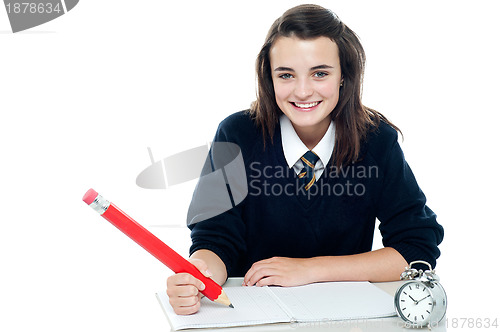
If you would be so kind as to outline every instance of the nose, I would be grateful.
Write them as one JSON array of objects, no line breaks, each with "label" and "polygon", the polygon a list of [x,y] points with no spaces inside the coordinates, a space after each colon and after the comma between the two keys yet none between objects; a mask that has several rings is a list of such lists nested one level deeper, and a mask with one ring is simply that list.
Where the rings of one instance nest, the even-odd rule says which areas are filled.
[{"label": "nose", "polygon": [[303,78],[296,81],[294,92],[297,98],[304,100],[311,96],[312,95],[314,91],[313,89],[312,82],[306,78]]}]

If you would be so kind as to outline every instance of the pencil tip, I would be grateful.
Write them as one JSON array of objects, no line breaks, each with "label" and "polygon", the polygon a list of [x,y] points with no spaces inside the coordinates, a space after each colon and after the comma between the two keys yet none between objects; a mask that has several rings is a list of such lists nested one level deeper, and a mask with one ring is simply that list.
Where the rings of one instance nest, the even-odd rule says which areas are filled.
[{"label": "pencil tip", "polygon": [[229,306],[230,308],[234,308],[234,307],[231,303]]}]

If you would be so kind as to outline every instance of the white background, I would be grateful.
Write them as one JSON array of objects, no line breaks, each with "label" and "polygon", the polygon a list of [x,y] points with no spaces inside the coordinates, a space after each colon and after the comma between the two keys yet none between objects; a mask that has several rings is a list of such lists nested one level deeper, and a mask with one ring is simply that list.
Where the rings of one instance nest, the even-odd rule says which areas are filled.
[{"label": "white background", "polygon": [[[73,10],[58,19],[25,32],[12,35],[5,10],[0,7],[0,259],[0,330],[19,331],[106,331],[166,331],[170,328],[153,294],[165,288],[165,279],[171,272],[85,205],[80,199],[90,186],[131,215],[185,257],[190,243],[189,232],[183,226],[194,182],[158,191],[137,188],[134,178],[151,163],[146,147],[151,147],[156,160],[210,142],[218,123],[229,114],[247,108],[255,96],[254,60],[273,20],[299,1],[166,1],[82,0]],[[332,10],[359,35],[368,56],[363,102],[380,111],[402,129],[405,137],[401,147],[446,234],[437,268],[449,298],[448,318],[498,318],[497,264],[498,260],[498,146],[500,53],[497,40],[500,28],[495,1],[317,1]],[[374,248],[380,246],[380,237],[376,235]]]}]

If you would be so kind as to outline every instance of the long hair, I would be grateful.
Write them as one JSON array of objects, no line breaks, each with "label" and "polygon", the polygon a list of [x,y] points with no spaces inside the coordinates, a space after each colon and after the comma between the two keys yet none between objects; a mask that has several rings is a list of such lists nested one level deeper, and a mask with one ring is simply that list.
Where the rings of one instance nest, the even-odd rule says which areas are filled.
[{"label": "long hair", "polygon": [[257,92],[257,100],[252,103],[250,113],[263,132],[264,142],[267,135],[272,140],[275,128],[282,113],[276,102],[272,78],[269,53],[276,40],[281,37],[295,37],[305,40],[314,39],[320,37],[328,37],[338,45],[343,84],[340,88],[338,102],[331,115],[336,127],[335,142],[332,163],[339,167],[352,163],[358,160],[362,144],[370,130],[377,128],[381,120],[387,123],[401,133],[399,129],[378,112],[363,105],[361,101],[363,79],[365,64],[365,53],[357,35],[338,18],[333,12],[317,5],[300,5],[290,9],[274,22],[270,29],[256,61],[256,68],[258,85]]}]

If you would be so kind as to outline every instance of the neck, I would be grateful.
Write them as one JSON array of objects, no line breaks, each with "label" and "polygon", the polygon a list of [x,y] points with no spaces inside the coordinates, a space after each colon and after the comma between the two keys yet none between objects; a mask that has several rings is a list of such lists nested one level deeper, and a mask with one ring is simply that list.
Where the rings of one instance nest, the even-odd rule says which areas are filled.
[{"label": "neck", "polygon": [[310,127],[298,127],[292,124],[297,134],[301,140],[306,146],[311,151],[321,140],[327,131],[330,124],[330,122],[326,122],[325,124],[319,124],[318,126]]}]

